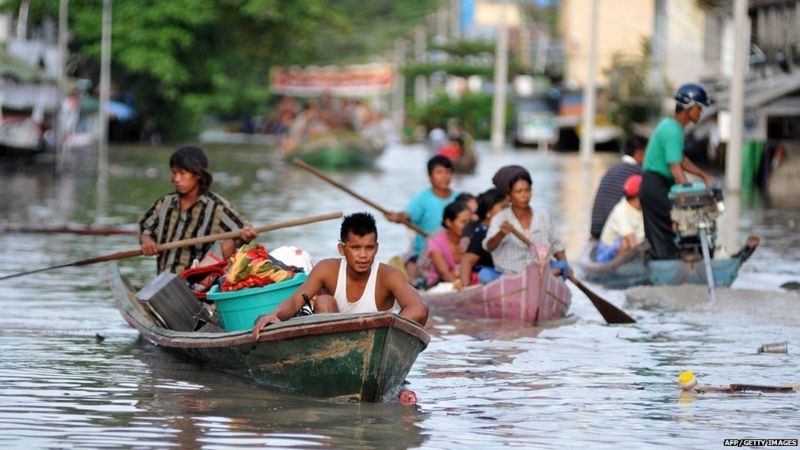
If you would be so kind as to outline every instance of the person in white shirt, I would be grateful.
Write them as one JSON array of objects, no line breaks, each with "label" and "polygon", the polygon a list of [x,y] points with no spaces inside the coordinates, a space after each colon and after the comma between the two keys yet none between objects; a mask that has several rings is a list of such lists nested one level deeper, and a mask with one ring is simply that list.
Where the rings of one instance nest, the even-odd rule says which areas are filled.
[{"label": "person in white shirt", "polygon": [[642,178],[642,175],[632,175],[625,181],[623,189],[625,197],[614,206],[603,228],[595,255],[595,262],[607,262],[630,251],[645,240],[643,218],[638,193]]}]

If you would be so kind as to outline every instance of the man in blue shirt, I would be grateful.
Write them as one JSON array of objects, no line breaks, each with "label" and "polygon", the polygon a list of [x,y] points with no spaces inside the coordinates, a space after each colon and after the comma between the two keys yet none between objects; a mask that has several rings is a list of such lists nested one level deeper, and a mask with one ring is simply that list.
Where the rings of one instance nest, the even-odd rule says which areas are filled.
[{"label": "man in blue shirt", "polygon": [[[427,168],[430,186],[419,193],[408,203],[403,212],[399,212],[386,214],[387,220],[397,223],[410,223],[417,226],[430,235],[441,226],[444,209],[449,203],[453,202],[458,194],[450,188],[454,172],[453,163],[446,157],[438,155],[428,159]],[[409,277],[412,281],[416,276],[415,263],[417,258],[423,250],[425,239],[422,235],[417,233],[415,237],[413,248],[410,256],[407,260],[407,268]]]},{"label": "man in blue shirt", "polygon": [[682,184],[687,183],[686,171],[702,178],[707,186],[713,184],[713,178],[689,160],[684,154],[684,127],[691,122],[697,122],[701,115],[703,107],[711,106],[708,97],[701,85],[689,83],[680,87],[675,94],[676,106],[674,117],[663,118],[659,123],[649,141],[646,150],[642,168],[643,176],[639,194],[644,222],[645,235],[652,248],[651,255],[654,259],[678,259],[678,250],[675,240],[670,213],[671,206],[668,196],[671,187],[676,183]]}]

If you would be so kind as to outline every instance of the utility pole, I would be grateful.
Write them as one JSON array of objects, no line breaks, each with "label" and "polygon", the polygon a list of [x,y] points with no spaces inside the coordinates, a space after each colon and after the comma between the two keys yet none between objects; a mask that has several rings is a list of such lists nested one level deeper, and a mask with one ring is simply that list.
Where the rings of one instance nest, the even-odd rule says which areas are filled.
[{"label": "utility pole", "polygon": [[[67,78],[66,67],[68,56],[67,44],[68,42],[68,0],[59,0],[58,50],[59,69],[58,80],[59,94],[62,101],[58,110],[58,119],[62,119],[66,113],[63,109],[63,100],[67,95],[67,88],[66,84]],[[56,124],[55,128],[56,134],[56,143],[55,147],[56,161],[56,167],[60,169],[63,165],[62,156],[64,139],[66,138],[68,130],[64,130],[65,126],[64,120],[56,120]]]},{"label": "utility pole", "polygon": [[450,6],[449,10],[450,16],[450,36],[452,40],[458,40],[461,38],[460,21],[460,0],[450,0]]},{"label": "utility pole", "polygon": [[[414,58],[416,64],[420,65],[425,63],[427,50],[426,49],[426,38],[427,40],[425,26],[419,24],[415,29]],[[418,75],[415,77],[414,84],[415,102],[418,106],[423,105],[427,102],[427,75]]]},{"label": "utility pole", "polygon": [[393,118],[398,136],[402,136],[405,117],[404,105],[405,101],[405,79],[403,74],[403,70],[405,63],[405,43],[399,39],[395,41],[394,50],[394,57],[396,69],[395,74],[395,81],[393,103]]},{"label": "utility pole", "polygon": [[18,17],[16,33],[18,41],[25,41],[27,38],[27,25],[29,12],[30,0],[22,0],[19,10]]},{"label": "utility pole", "polygon": [[582,162],[588,164],[592,162],[594,150],[594,126],[596,110],[596,89],[595,72],[597,56],[597,28],[598,0],[591,0],[590,30],[589,39],[589,52],[587,77],[583,92],[582,131],[580,141],[580,153]]},{"label": "utility pole", "polygon": [[652,65],[650,73],[650,86],[659,94],[663,93],[665,87],[664,82],[665,78],[664,73],[664,64],[666,57],[667,33],[666,34],[668,17],[667,12],[667,4],[666,0],[655,0],[655,11],[653,33],[651,41],[651,53]]},{"label": "utility pole", "polygon": [[744,94],[745,56],[748,49],[747,40],[749,35],[747,25],[748,0],[734,0],[734,9],[734,68],[730,91],[731,127],[731,134],[726,156],[726,162],[725,175],[727,188],[731,191],[737,192],[741,189],[742,181],[742,163],[744,116]]},{"label": "utility pole", "polygon": [[507,4],[501,3],[503,9],[501,14],[500,21],[497,31],[498,35],[496,45],[494,75],[494,88],[492,112],[491,141],[492,150],[496,153],[502,152],[505,145],[505,119],[508,61],[508,11]]},{"label": "utility pole", "polygon": [[101,64],[99,90],[99,114],[98,147],[98,179],[101,183],[107,179],[108,173],[108,120],[107,107],[110,97],[110,64],[111,50],[112,4],[111,0],[103,0],[101,50]]}]

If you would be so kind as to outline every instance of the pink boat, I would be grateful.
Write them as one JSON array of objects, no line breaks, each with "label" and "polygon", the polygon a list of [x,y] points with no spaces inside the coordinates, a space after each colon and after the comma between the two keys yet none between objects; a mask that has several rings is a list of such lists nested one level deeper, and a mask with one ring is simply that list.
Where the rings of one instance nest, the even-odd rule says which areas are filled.
[{"label": "pink boat", "polygon": [[520,322],[532,325],[565,317],[571,303],[571,293],[563,279],[552,275],[547,264],[534,261],[523,272],[503,276],[486,285],[473,285],[459,291],[437,293],[419,292],[423,299],[430,308],[443,315],[467,318],[486,318]]}]

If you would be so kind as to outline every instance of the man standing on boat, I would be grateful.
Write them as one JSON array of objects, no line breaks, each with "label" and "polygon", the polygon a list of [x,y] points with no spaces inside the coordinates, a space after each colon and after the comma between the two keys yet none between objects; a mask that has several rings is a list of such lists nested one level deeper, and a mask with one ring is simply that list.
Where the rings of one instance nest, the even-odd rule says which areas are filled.
[{"label": "man standing on boat", "polygon": [[[280,303],[272,313],[261,315],[254,324],[253,333],[257,339],[265,326],[292,318],[308,303],[312,305],[314,313],[371,313],[381,311],[391,311],[396,301],[400,308],[399,315],[415,321],[424,326],[428,316],[428,309],[415,289],[409,285],[402,273],[389,265],[374,262],[378,250],[377,231],[374,217],[367,213],[355,213],[344,217],[341,226],[338,250],[342,258],[323,259],[310,272],[306,281],[289,297]],[[316,295],[322,290],[325,294]]]},{"label": "man standing on boat", "polygon": [[714,180],[711,176],[691,162],[684,153],[684,127],[690,123],[696,123],[700,118],[703,108],[711,105],[703,86],[691,83],[680,87],[674,96],[676,105],[674,117],[663,118],[656,128],[647,146],[643,164],[643,176],[639,193],[643,216],[645,235],[651,246],[653,259],[677,259],[678,252],[670,216],[671,205],[668,196],[671,187],[676,183],[682,184],[687,183],[686,171],[702,178],[707,186],[711,186]]},{"label": "man standing on boat", "polygon": [[191,265],[195,259],[202,260],[212,247],[213,243],[202,244],[159,252],[156,245],[175,241],[194,238],[240,229],[239,239],[221,241],[221,250],[224,260],[232,255],[238,246],[255,238],[256,234],[244,218],[221,196],[209,190],[213,179],[208,169],[208,160],[204,152],[199,147],[187,146],[175,151],[170,158],[171,178],[176,191],[165,195],[154,203],[139,221],[139,238],[143,255],[158,255],[157,264],[158,273],[166,271],[180,273]]}]

